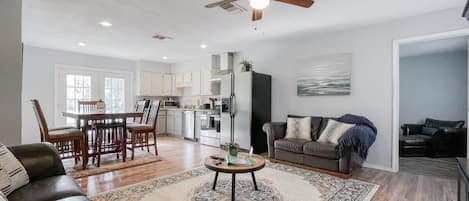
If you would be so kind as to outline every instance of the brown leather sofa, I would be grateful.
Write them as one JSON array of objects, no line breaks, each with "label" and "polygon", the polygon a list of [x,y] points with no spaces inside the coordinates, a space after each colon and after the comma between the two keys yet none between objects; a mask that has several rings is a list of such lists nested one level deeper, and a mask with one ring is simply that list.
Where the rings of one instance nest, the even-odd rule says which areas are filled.
[{"label": "brown leather sofa", "polygon": [[24,166],[29,176],[30,183],[12,192],[7,198],[10,201],[50,201],[54,200],[67,201],[87,201],[89,200],[79,186],[72,177],[67,176],[58,153],[55,147],[48,143],[38,143],[36,144],[22,145],[11,147],[9,148]]},{"label": "brown leather sofa", "polygon": [[311,136],[314,141],[309,141],[302,139],[285,139],[287,123],[285,122],[273,122],[264,124],[263,129],[267,133],[268,154],[269,158],[286,161],[309,166],[345,174],[350,174],[353,168],[362,166],[363,161],[359,156],[351,151],[351,147],[346,149],[346,153],[343,157],[339,157],[336,146],[331,144],[324,144],[316,142],[322,132],[326,127],[328,119],[334,119],[336,118],[318,117],[313,116],[311,122]]}]

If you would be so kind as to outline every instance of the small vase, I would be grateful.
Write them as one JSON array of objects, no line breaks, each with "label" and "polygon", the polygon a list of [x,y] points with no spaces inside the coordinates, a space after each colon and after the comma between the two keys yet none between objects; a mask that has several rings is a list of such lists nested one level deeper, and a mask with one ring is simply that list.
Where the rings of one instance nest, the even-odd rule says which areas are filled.
[{"label": "small vase", "polygon": [[241,64],[240,67],[240,72],[246,72],[247,70],[245,65]]},{"label": "small vase", "polygon": [[229,153],[231,156],[235,156],[236,157],[238,153],[238,146],[236,146],[230,145],[229,148]]}]

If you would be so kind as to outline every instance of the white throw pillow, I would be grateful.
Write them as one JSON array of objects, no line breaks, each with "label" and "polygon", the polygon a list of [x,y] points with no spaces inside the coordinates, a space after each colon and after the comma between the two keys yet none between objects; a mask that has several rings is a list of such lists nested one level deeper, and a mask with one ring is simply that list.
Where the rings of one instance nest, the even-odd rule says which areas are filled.
[{"label": "white throw pillow", "polygon": [[311,117],[297,118],[291,118],[291,117],[287,119],[287,130],[285,138],[290,139],[294,138],[299,139],[304,139],[310,141],[312,141],[311,134]]},{"label": "white throw pillow", "polygon": [[29,177],[25,169],[19,160],[10,152],[6,146],[0,143],[0,190],[6,197],[12,192],[17,189],[29,183]]},{"label": "white throw pillow", "polygon": [[322,132],[317,142],[331,144],[337,145],[338,143],[339,138],[349,129],[355,126],[354,124],[349,124],[336,121],[332,119],[329,119],[325,129]]},{"label": "white throw pillow", "polygon": [[8,201],[7,197],[0,191],[0,201]]}]

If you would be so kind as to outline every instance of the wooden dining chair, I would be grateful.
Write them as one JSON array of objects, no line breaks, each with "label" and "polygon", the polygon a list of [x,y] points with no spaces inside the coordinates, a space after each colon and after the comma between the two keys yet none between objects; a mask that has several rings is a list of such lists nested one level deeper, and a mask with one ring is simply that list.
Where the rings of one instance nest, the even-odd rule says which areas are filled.
[{"label": "wooden dining chair", "polygon": [[[154,145],[155,149],[155,155],[158,155],[157,146],[156,134],[157,118],[160,107],[160,100],[153,100],[150,105],[150,107],[147,121],[139,124],[130,124],[126,126],[129,132],[129,136],[127,144],[131,146],[127,149],[131,149],[132,153],[131,158],[133,161],[135,153],[135,148],[147,147],[147,151],[149,152],[149,147]],[[150,143],[149,140],[150,134],[153,134],[153,143]]]},{"label": "wooden dining chair", "polygon": [[80,156],[82,157],[82,168],[86,170],[86,161],[84,157],[86,157],[85,152],[87,153],[87,148],[85,144],[85,140],[84,135],[82,131],[76,128],[71,127],[67,127],[51,129],[48,128],[48,125],[41,107],[38,100],[34,99],[31,101],[39,127],[41,136],[41,142],[50,142],[56,146],[60,154],[62,159],[71,158],[75,158],[75,162],[76,164]]},{"label": "wooden dining chair", "polygon": [[87,112],[91,113],[93,112],[97,112],[97,106],[99,101],[78,101],[78,111],[81,112]]},{"label": "wooden dining chair", "polygon": [[140,100],[138,101],[137,101],[134,108],[135,110],[135,112],[143,113],[142,117],[135,117],[127,121],[128,124],[140,123],[145,122],[147,121],[148,113],[147,111],[145,114],[145,109],[147,105],[148,100]]}]

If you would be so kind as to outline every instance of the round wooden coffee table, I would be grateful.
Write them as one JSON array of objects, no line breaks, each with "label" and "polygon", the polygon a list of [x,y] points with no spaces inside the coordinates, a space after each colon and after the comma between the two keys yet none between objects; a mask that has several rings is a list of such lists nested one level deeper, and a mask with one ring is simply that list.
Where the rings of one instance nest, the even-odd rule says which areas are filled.
[{"label": "round wooden coffee table", "polygon": [[[205,167],[216,172],[214,180],[212,189],[215,190],[219,172],[232,174],[232,192],[231,201],[235,201],[235,190],[236,178],[236,174],[245,173],[251,173],[252,178],[255,191],[258,190],[254,172],[261,169],[265,167],[265,159],[261,156],[253,154],[251,157],[253,161],[253,166],[228,166],[225,160],[220,165],[215,165],[214,159],[207,157],[204,162]],[[237,157],[244,157],[250,154],[244,153],[239,153]],[[218,157],[225,158],[226,155],[217,155]]]}]

